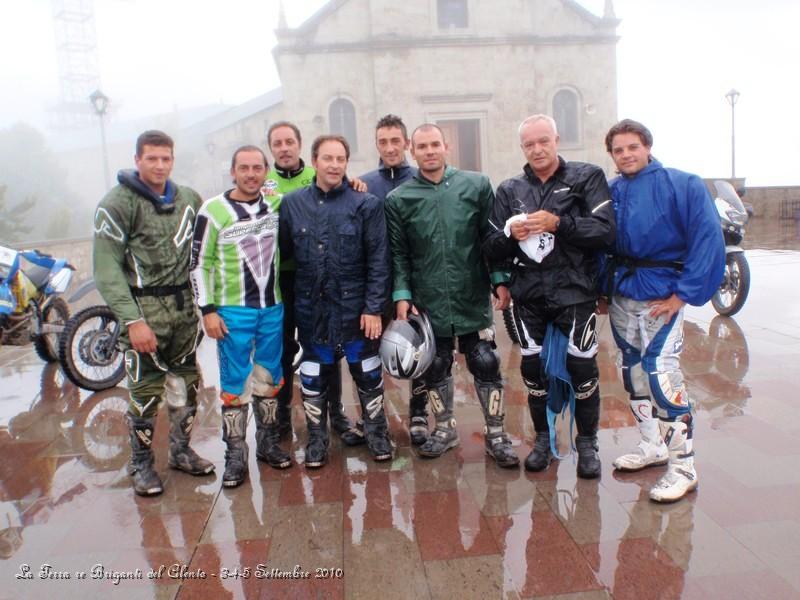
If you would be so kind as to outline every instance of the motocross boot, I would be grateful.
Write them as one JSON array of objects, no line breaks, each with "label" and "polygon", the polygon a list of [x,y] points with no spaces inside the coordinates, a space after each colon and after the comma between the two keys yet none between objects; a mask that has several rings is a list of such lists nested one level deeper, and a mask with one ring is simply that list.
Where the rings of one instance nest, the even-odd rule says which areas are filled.
[{"label": "motocross boot", "polygon": [[537,472],[547,469],[553,459],[550,445],[549,430],[546,413],[547,392],[537,388],[529,387],[528,402],[530,412],[536,434],[533,447],[523,463],[526,471]]},{"label": "motocross boot", "polygon": [[576,391],[575,410],[575,423],[578,434],[575,441],[575,446],[578,454],[577,469],[578,478],[591,479],[599,477],[601,473],[601,462],[599,458],[598,449],[597,433],[599,421],[599,404],[600,400],[599,391],[595,382],[594,388],[583,397],[579,397]]},{"label": "motocross boot", "polygon": [[327,404],[327,391],[316,394],[311,394],[304,392],[302,396],[306,418],[308,434],[308,440],[305,453],[305,467],[310,468],[320,468],[328,461],[328,445],[329,447]]},{"label": "motocross boot", "polygon": [[152,496],[161,494],[163,490],[163,485],[161,480],[154,468],[154,461],[151,447],[154,433],[155,417],[147,418],[127,414],[129,430],[131,453],[130,461],[128,465],[128,473],[131,477],[135,493],[142,496]]},{"label": "motocross boot", "polygon": [[256,426],[256,458],[277,469],[284,469],[292,466],[290,455],[279,446],[280,438],[277,421],[278,403],[277,399],[253,395],[253,408]]},{"label": "motocross boot", "polygon": [[513,451],[509,437],[503,428],[504,422],[504,408],[502,387],[496,383],[486,383],[475,380],[476,393],[484,415],[485,423],[485,452],[494,459],[498,466],[506,468],[516,467],[519,463],[519,459]]},{"label": "motocross boot", "polygon": [[427,405],[427,394],[424,382],[418,379],[414,379],[411,383],[411,396],[409,402],[409,436],[412,445],[417,446],[424,444],[428,437],[429,431]]},{"label": "motocross boot", "polygon": [[687,414],[678,421],[660,421],[659,424],[661,433],[669,449],[669,460],[667,470],[650,491],[649,495],[651,500],[664,503],[677,501],[698,487],[698,479],[694,464],[694,458],[692,434],[692,416]]},{"label": "motocross boot", "polygon": [[637,471],[652,466],[664,465],[668,462],[669,454],[668,449],[661,436],[657,419],[653,414],[653,408],[649,398],[631,399],[630,407],[637,421],[640,434],[640,440],[636,448],[632,452],[619,456],[613,463],[614,468],[621,471]]},{"label": "motocross boot", "polygon": [[236,487],[243,483],[248,474],[248,466],[249,448],[245,440],[248,415],[248,404],[229,406],[222,406],[222,419],[223,439],[227,447],[225,454],[225,469],[222,480],[223,487]]},{"label": "motocross boot", "polygon": [[441,456],[446,451],[459,445],[459,440],[456,428],[456,422],[453,416],[454,392],[453,376],[449,376],[437,384],[430,386],[427,391],[428,400],[436,420],[436,427],[423,445],[419,447],[418,452],[420,456],[434,458]]},{"label": "motocross boot", "polygon": [[358,389],[358,394],[361,407],[364,432],[366,443],[373,458],[376,462],[391,460],[393,456],[394,447],[388,432],[388,425],[384,409],[384,399],[382,381],[377,388],[366,390]]},{"label": "motocross boot", "polygon": [[200,457],[189,445],[190,438],[196,412],[196,406],[189,406],[175,407],[169,406],[169,412],[170,424],[168,464],[170,468],[180,470],[195,476],[211,474],[215,469],[214,463]]}]

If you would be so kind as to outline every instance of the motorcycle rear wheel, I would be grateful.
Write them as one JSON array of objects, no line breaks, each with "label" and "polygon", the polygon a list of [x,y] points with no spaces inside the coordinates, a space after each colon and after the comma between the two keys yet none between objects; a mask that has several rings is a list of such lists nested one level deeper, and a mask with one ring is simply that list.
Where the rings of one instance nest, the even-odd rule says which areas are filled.
[{"label": "motorcycle rear wheel", "polygon": [[[44,333],[35,337],[33,341],[35,351],[41,359],[47,362],[54,362],[59,360],[59,345],[60,333]],[[43,324],[64,326],[70,318],[69,308],[66,302],[62,298],[58,297],[52,300],[46,307],[43,312],[42,318]]]},{"label": "motorcycle rear wheel", "polygon": [[725,274],[722,282],[712,298],[711,302],[715,310],[722,316],[731,316],[739,312],[743,306],[748,296],[750,284],[750,274],[749,265],[743,252],[737,252],[726,256]]},{"label": "motorcycle rear wheel", "polygon": [[89,307],[79,312],[67,322],[60,341],[59,358],[65,374],[74,383],[81,388],[93,391],[98,391],[114,387],[121,381],[125,373],[124,357],[116,345],[118,334],[119,322],[109,307],[97,305]]}]

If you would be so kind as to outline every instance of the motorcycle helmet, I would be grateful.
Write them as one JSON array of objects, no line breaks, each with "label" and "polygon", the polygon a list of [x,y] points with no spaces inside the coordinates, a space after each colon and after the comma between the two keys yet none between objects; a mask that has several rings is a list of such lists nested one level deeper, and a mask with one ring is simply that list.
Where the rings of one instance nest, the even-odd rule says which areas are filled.
[{"label": "motorcycle helmet", "polygon": [[411,379],[419,377],[425,373],[432,363],[436,352],[433,331],[429,318],[424,311],[420,310],[418,315],[409,312],[407,320],[393,320],[386,329],[382,337],[379,351],[382,363],[386,371],[395,378],[402,379]]}]

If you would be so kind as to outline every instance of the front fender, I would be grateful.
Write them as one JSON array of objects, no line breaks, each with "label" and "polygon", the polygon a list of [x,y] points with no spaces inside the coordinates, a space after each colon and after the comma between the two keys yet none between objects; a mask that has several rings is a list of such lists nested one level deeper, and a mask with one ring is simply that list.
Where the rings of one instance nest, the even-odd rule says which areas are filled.
[{"label": "front fender", "polygon": [[97,289],[96,284],[93,278],[90,278],[77,289],[68,300],[69,303],[77,302],[78,301],[89,293]]}]

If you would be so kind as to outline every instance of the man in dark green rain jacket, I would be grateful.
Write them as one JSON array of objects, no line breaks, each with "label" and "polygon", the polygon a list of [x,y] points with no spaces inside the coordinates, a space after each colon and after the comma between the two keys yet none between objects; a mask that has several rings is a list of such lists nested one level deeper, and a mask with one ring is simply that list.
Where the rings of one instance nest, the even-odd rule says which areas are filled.
[{"label": "man in dark green rain jacket", "polygon": [[447,147],[442,130],[431,123],[417,128],[412,135],[411,152],[419,167],[419,173],[388,195],[385,207],[390,240],[393,272],[393,296],[397,319],[406,319],[409,310],[423,309],[428,312],[436,339],[436,357],[423,377],[431,408],[436,418],[436,429],[419,450],[420,456],[437,457],[459,443],[453,411],[453,381],[451,373],[456,339],[474,379],[476,391],[486,420],[486,451],[502,467],[515,467],[519,461],[503,428],[504,414],[500,362],[494,343],[491,296],[493,283],[496,297],[495,308],[505,308],[509,300],[505,273],[493,268],[490,279],[489,267],[481,253],[481,243],[490,233],[488,219],[494,199],[490,181],[485,175],[456,169],[446,165]]}]

